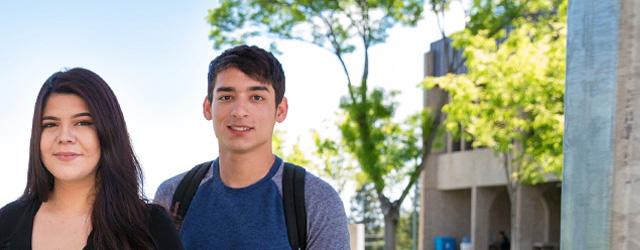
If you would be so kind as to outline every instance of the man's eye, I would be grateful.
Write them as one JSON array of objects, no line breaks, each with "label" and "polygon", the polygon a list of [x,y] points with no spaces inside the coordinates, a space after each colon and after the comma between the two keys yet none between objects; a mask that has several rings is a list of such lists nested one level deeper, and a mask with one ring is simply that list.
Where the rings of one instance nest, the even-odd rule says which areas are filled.
[{"label": "man's eye", "polygon": [[251,98],[255,101],[263,101],[264,99],[264,97],[260,96],[254,96]]},{"label": "man's eye", "polygon": [[222,101],[227,101],[231,100],[231,96],[221,96],[217,98],[219,99],[217,100]]}]

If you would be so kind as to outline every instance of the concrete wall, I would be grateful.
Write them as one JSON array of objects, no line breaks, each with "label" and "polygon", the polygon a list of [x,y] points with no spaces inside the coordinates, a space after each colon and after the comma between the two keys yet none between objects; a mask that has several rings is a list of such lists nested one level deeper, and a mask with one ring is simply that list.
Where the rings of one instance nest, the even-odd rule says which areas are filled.
[{"label": "concrete wall", "polygon": [[538,242],[545,242],[546,230],[548,222],[547,210],[542,197],[539,193],[539,188],[524,185],[519,187],[516,201],[514,205],[516,206],[516,214],[515,218],[517,227],[516,229],[512,228],[512,249],[532,249],[534,244]]},{"label": "concrete wall", "polygon": [[561,188],[559,183],[550,183],[541,185],[540,193],[545,202],[548,213],[546,217],[548,230],[545,230],[549,233],[545,237],[545,242],[560,244],[560,225],[561,217],[560,219],[561,209]]},{"label": "concrete wall", "polygon": [[424,232],[422,235],[424,242],[424,249],[434,249],[434,244],[433,239],[437,236],[452,236],[459,240],[466,236],[470,236],[471,222],[471,190],[439,191],[433,190],[426,190],[426,194],[427,204],[423,203],[422,208],[425,214],[425,218],[423,222],[424,226]]},{"label": "concrete wall", "polygon": [[431,154],[422,177],[419,249],[433,249],[433,237],[440,235],[452,236],[459,240],[470,235],[475,249],[486,249],[492,243],[496,243],[498,231],[506,231],[515,244],[513,249],[532,249],[534,245],[542,243],[555,245],[559,242],[560,222],[560,190],[559,183],[555,182],[533,186],[523,186],[519,189],[515,205],[517,209],[515,218],[518,227],[511,231],[511,206],[506,189],[506,176],[500,160],[488,149],[478,149],[467,151],[447,153],[443,152]]},{"label": "concrete wall", "polygon": [[[558,246],[560,235],[560,190],[559,183],[555,182],[532,186],[520,186],[516,202],[516,215],[517,227],[512,232],[511,223],[511,205],[505,186],[487,187],[474,187],[470,189],[447,191],[430,188],[423,190],[423,198],[428,203],[423,203],[423,207],[421,220],[423,225],[421,232],[422,242],[419,249],[433,249],[433,237],[440,235],[455,236],[459,241],[465,236],[471,236],[472,243],[475,249],[487,249],[489,245],[498,241],[498,231],[505,231],[511,238],[514,243],[514,249],[531,249],[536,245]],[[470,211],[463,208],[470,205]]]},{"label": "concrete wall", "polygon": [[442,190],[450,190],[466,188],[470,188],[474,186],[498,186],[506,184],[506,174],[499,158],[495,156],[491,150],[487,149],[474,149],[476,150],[462,151],[436,155],[438,163],[438,172],[437,187]]},{"label": "concrete wall", "polygon": [[[511,205],[506,190],[507,179],[501,160],[489,149],[464,150],[464,146],[459,147],[464,151],[453,152],[451,139],[445,136],[445,148],[435,148],[429,157],[421,177],[421,206],[419,232],[419,249],[434,249],[433,238],[438,235],[453,236],[459,241],[466,236],[471,236],[475,250],[483,250],[496,240],[498,231],[504,231],[511,236]],[[517,216],[513,219],[518,222],[517,237],[511,240],[520,242],[513,249],[531,249],[536,242],[558,242],[560,210],[559,198],[560,193],[556,183],[532,187],[524,187],[519,190],[518,199],[514,205],[517,209]],[[446,65],[442,51],[444,43],[440,42],[432,43],[431,52],[425,54],[425,75],[442,75]],[[443,98],[442,91],[437,88],[425,93],[425,107],[432,107]]]},{"label": "concrete wall", "polygon": [[471,235],[471,189],[448,191],[442,191],[437,188],[437,174],[438,170],[437,161],[437,157],[431,157],[428,161],[422,178],[420,224],[420,232],[419,249],[434,249],[434,244],[433,240],[435,236],[452,236],[460,239],[465,236]]},{"label": "concrete wall", "polygon": [[496,192],[495,196],[492,202],[491,202],[489,218],[490,223],[489,226],[489,243],[493,243],[499,240],[498,235],[499,231],[503,231],[507,233],[511,232],[511,224],[510,210],[511,206],[506,188],[507,187],[500,187]]}]

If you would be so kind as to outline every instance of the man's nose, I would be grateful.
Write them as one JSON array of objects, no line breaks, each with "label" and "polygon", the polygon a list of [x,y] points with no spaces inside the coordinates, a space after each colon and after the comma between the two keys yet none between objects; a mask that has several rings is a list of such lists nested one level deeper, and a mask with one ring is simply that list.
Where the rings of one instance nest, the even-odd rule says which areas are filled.
[{"label": "man's nose", "polygon": [[248,104],[244,101],[236,101],[234,104],[231,115],[236,118],[243,118],[248,116],[247,106]]}]

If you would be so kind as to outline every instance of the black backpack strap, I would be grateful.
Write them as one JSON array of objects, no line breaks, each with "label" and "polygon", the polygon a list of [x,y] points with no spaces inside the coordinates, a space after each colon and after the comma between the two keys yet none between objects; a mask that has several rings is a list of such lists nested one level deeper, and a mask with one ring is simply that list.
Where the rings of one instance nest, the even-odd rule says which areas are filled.
[{"label": "black backpack strap", "polygon": [[208,171],[212,161],[208,161],[197,165],[187,172],[180,182],[175,191],[172,198],[171,209],[170,211],[177,229],[179,230],[182,224],[184,218],[192,200],[202,180]]},{"label": "black backpack strap", "polygon": [[282,182],[283,200],[286,224],[288,233],[289,241],[293,249],[306,249],[307,233],[307,227],[305,202],[304,198],[305,194],[305,188],[304,190],[306,170],[303,168],[289,163],[285,163],[283,171]]}]

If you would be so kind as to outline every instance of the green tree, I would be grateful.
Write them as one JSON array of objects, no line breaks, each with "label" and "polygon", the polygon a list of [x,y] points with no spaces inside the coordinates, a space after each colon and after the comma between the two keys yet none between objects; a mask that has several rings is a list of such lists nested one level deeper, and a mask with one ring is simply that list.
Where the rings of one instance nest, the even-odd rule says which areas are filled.
[{"label": "green tree", "polygon": [[[345,146],[338,140],[335,140],[327,138],[322,138],[320,134],[315,130],[313,133],[313,139],[315,147],[314,155],[318,158],[320,164],[314,164],[313,167],[320,177],[324,177],[333,184],[332,186],[336,189],[339,194],[342,194],[348,182],[353,181],[356,177],[356,181],[363,179],[363,173],[358,171],[354,166],[355,164],[352,158],[347,155],[343,154]],[[362,183],[364,181],[358,181],[358,183]]]},{"label": "green tree", "polygon": [[[423,11],[424,0],[279,0],[272,1],[250,0],[231,0],[222,2],[220,6],[209,11],[208,20],[212,27],[210,35],[216,49],[226,45],[243,43],[249,38],[259,36],[273,38],[272,48],[276,49],[275,40],[283,39],[307,42],[328,50],[336,56],[347,79],[348,93],[341,101],[341,108],[344,117],[340,125],[342,140],[348,153],[352,154],[362,169],[368,181],[374,184],[385,222],[385,249],[394,249],[396,244],[396,228],[399,218],[400,207],[412,186],[416,182],[435,135],[431,129],[437,127],[439,119],[439,110],[434,114],[424,112],[409,119],[410,123],[404,124],[393,123],[392,119],[395,109],[395,103],[391,100],[392,95],[381,89],[370,89],[368,84],[369,68],[369,49],[373,46],[384,42],[388,35],[387,31],[396,25],[415,25],[420,18]],[[354,83],[350,72],[344,60],[344,56],[359,48],[363,53],[362,64],[363,68],[359,81]],[[389,182],[405,184],[398,199],[392,200]]]},{"label": "green tree", "polygon": [[401,216],[399,220],[398,227],[398,232],[397,249],[413,249],[413,245],[412,228],[412,216],[410,211],[404,211]]},{"label": "green tree", "polygon": [[365,228],[365,249],[383,249],[383,244],[378,236],[383,236],[383,221],[384,221],[377,198],[375,191],[375,187],[371,182],[363,185],[357,190],[355,195],[351,202],[351,210],[349,218],[350,223],[359,224],[363,224]]},{"label": "green tree", "polygon": [[[375,187],[372,183],[366,183],[357,190],[355,196],[351,201],[351,211],[349,219],[350,223],[365,224],[365,234],[367,237],[365,240],[365,249],[370,250],[383,249],[382,234],[383,236],[383,219],[380,206],[376,196]],[[412,235],[412,214],[408,211],[403,211],[399,219],[397,241],[396,247],[399,249],[412,249],[413,240]]]},{"label": "green tree", "polygon": [[[449,74],[443,77],[425,79],[425,86],[429,88],[438,87],[444,89],[450,95],[449,102],[442,108],[446,115],[445,128],[457,135],[473,141],[473,147],[488,147],[502,157],[508,182],[507,187],[511,203],[515,204],[517,190],[524,184],[535,184],[545,180],[547,173],[560,177],[562,164],[563,104],[565,73],[566,15],[567,1],[488,1],[475,0],[472,8],[470,22],[465,30],[452,35],[454,47],[463,51],[467,73],[459,75]],[[516,207],[511,205],[512,247],[517,249],[519,238],[515,216]]]},{"label": "green tree", "polygon": [[281,130],[275,130],[273,134],[272,143],[272,149],[275,155],[281,156],[284,161],[288,162],[304,167],[310,166],[311,162],[308,157],[300,147],[299,143],[292,144],[290,150],[286,150],[290,153],[285,153],[285,142],[283,138],[285,132]]},{"label": "green tree", "polygon": [[331,183],[338,193],[342,195],[346,185],[356,176],[356,171],[350,158],[341,153],[343,149],[341,145],[330,139],[324,139],[316,132],[312,133],[315,149],[312,154],[307,154],[301,148],[299,136],[295,143],[288,143],[283,138],[287,132],[280,130],[275,130],[273,134],[272,143],[272,149],[275,155],[280,156],[284,161],[298,165],[303,167],[317,176],[321,177]]}]

